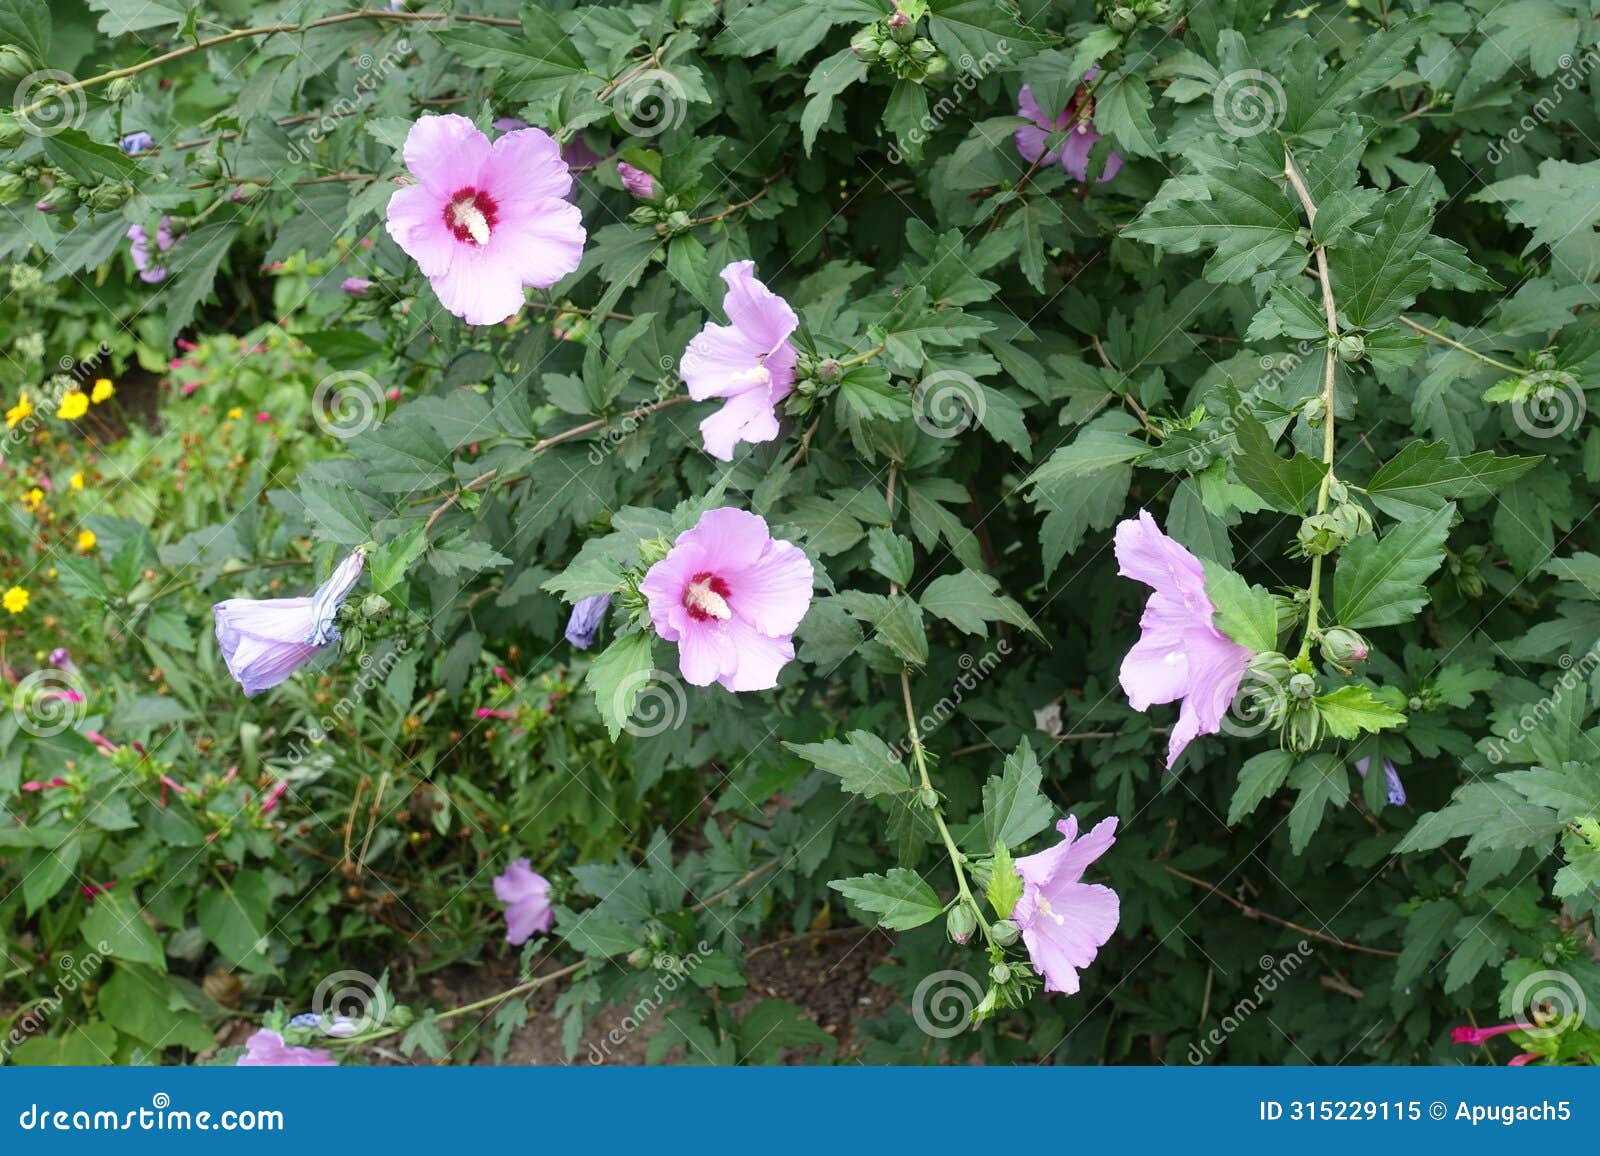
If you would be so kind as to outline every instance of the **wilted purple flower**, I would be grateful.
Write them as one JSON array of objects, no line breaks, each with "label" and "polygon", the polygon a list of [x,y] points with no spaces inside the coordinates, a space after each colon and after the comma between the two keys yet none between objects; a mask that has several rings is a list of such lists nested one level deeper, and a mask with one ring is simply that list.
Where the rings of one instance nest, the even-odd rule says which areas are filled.
[{"label": "wilted purple flower", "polygon": [[[1387,784],[1387,800],[1390,805],[1400,806],[1406,804],[1407,798],[1404,786],[1392,761],[1384,758],[1384,767]],[[1354,764],[1363,781],[1367,775],[1370,758],[1361,758]]]},{"label": "wilted purple flower", "polygon": [[575,136],[562,146],[562,158],[573,172],[591,170],[606,158],[587,145],[582,136]]},{"label": "wilted purple flower", "polygon": [[1015,867],[1024,884],[1023,893],[1012,913],[1036,972],[1045,977],[1045,990],[1073,994],[1079,990],[1078,969],[1087,967],[1115,931],[1121,914],[1118,895],[1106,885],[1081,883],[1083,872],[1113,845],[1118,818],[1105,818],[1080,840],[1075,815],[1056,824],[1063,841],[1051,848],[1016,860]]},{"label": "wilted purple flower", "polygon": [[138,131],[123,137],[118,143],[123,152],[130,156],[136,155],[141,152],[154,146],[153,138],[148,132]]},{"label": "wilted purple flower", "polygon": [[69,673],[75,673],[77,668],[68,651],[65,647],[57,647],[50,652],[48,660],[51,665]]},{"label": "wilted purple flower", "polygon": [[[1019,115],[1033,122],[1016,130],[1015,141],[1020,155],[1031,163],[1050,165],[1059,161],[1066,172],[1079,181],[1086,181],[1090,152],[1102,136],[1094,129],[1094,103],[1086,85],[1080,84],[1066,108],[1053,121],[1045,115],[1026,84],[1019,90]],[[1096,183],[1106,183],[1122,169],[1123,161],[1116,153],[1109,153]],[[1055,148],[1047,149],[1050,137],[1066,130],[1066,135]],[[1092,67],[1084,76],[1085,82],[1092,82],[1098,70]]]},{"label": "wilted purple flower", "polygon": [[525,857],[510,863],[505,873],[494,878],[493,885],[496,898],[506,905],[505,915],[508,929],[506,939],[513,945],[521,945],[535,934],[547,931],[553,926],[554,913],[548,901],[549,883],[544,877],[532,871],[530,861]]},{"label": "wilted purple flower", "polygon": [[260,1029],[247,1040],[245,1054],[239,1058],[236,1066],[338,1066],[329,1051],[287,1045],[279,1033],[266,1029]]},{"label": "wilted purple flower", "polygon": [[609,593],[585,598],[575,604],[565,631],[565,638],[572,645],[581,650],[587,650],[591,645],[608,609],[612,597]]},{"label": "wilted purple flower", "polygon": [[636,197],[647,200],[654,197],[656,189],[655,179],[650,173],[623,162],[618,162],[618,174],[625,189]]},{"label": "wilted purple flower", "polygon": [[288,1022],[288,1027],[319,1031],[322,1034],[331,1038],[350,1038],[358,1033],[359,1025],[348,1016],[340,1015],[330,1016],[313,1012],[296,1014]]},{"label": "wilted purple flower", "polygon": [[1116,528],[1115,549],[1120,574],[1154,587],[1141,619],[1141,637],[1126,656],[1120,670],[1120,682],[1134,710],[1145,711],[1153,704],[1183,700],[1178,721],[1171,731],[1166,766],[1170,770],[1189,742],[1199,735],[1217,733],[1253,654],[1249,649],[1230,640],[1212,624],[1216,609],[1206,590],[1202,564],[1196,556],[1162,532],[1148,512],[1141,510],[1138,519],[1126,519]]},{"label": "wilted purple flower", "polygon": [[359,578],[364,562],[364,553],[358,549],[348,556],[310,597],[271,599],[230,599],[214,605],[216,635],[229,670],[248,697],[282,682],[340,636],[334,620],[339,608]]},{"label": "wilted purple flower", "polygon": [[374,284],[371,280],[358,277],[348,277],[341,282],[341,289],[345,294],[358,297],[364,297]]}]

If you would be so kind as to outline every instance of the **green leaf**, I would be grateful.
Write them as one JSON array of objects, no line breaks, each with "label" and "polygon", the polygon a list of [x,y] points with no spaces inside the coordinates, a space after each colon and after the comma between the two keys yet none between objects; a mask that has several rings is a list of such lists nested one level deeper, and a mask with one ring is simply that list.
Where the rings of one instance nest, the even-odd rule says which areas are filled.
[{"label": "green leaf", "polygon": [[1235,642],[1257,653],[1276,651],[1278,633],[1276,600],[1264,587],[1247,583],[1245,579],[1226,567],[1203,561],[1206,590],[1216,607],[1215,626]]},{"label": "green leaf", "polygon": [[0,0],[0,43],[16,44],[32,61],[44,61],[51,43],[51,20],[49,8],[45,0]]},{"label": "green leaf", "polygon": [[1023,881],[1017,872],[1011,855],[1004,844],[995,846],[986,893],[986,898],[999,919],[1009,918],[1023,893]]},{"label": "green leaf", "polygon": [[1214,283],[1242,283],[1276,265],[1298,247],[1299,211],[1279,184],[1251,168],[1218,170],[1207,177],[1189,174],[1168,179],[1138,218],[1124,229],[1125,236],[1183,254],[1208,246],[1216,251],[1203,270],[1206,281]]},{"label": "green leaf", "polygon": [[891,868],[886,875],[869,874],[847,879],[830,881],[829,887],[839,892],[860,908],[877,915],[879,926],[889,930],[905,931],[920,926],[942,915],[944,907],[931,887],[914,872],[903,868]]},{"label": "green leaf", "polygon": [[393,601],[398,601],[397,594],[404,587],[408,570],[420,556],[426,545],[426,522],[418,521],[398,537],[383,544],[372,554],[369,565],[374,592]]},{"label": "green leaf", "polygon": [[116,891],[104,891],[94,899],[80,926],[82,937],[95,949],[122,960],[149,965],[162,971],[166,970],[165,952],[160,942],[138,908],[132,905]]},{"label": "green leaf", "polygon": [[631,716],[637,696],[657,675],[652,656],[651,634],[644,632],[637,632],[619,637],[593,661],[586,682],[594,694],[597,708],[613,742],[617,740]]},{"label": "green leaf", "polygon": [[997,593],[1000,583],[991,576],[970,570],[964,570],[957,574],[942,576],[930,582],[918,600],[924,610],[951,623],[964,633],[982,636],[987,633],[987,622],[1004,621],[1038,634],[1037,628],[1025,610],[1012,598]]},{"label": "green leaf", "polygon": [[359,495],[352,489],[307,477],[301,483],[300,496],[305,506],[306,513],[317,529],[319,538],[343,546],[352,547],[361,545],[372,537],[372,525]]},{"label": "green leaf", "polygon": [[1403,946],[1395,967],[1393,986],[1398,990],[1407,987],[1424,973],[1437,957],[1451,927],[1455,925],[1461,914],[1460,907],[1450,899],[1437,899],[1423,902],[1403,920]]},{"label": "green leaf", "polygon": [[1001,773],[988,779],[983,788],[983,817],[986,842],[992,850],[1017,847],[1048,827],[1054,810],[1042,789],[1042,770],[1027,739],[1023,738],[1014,752],[1005,759]]},{"label": "green leaf", "polygon": [[216,1040],[198,1013],[186,1006],[173,1006],[173,997],[165,980],[159,975],[142,968],[118,966],[100,991],[97,1005],[108,1022],[120,1032],[156,1050],[179,1045],[194,1051],[200,1051],[215,1045]]},{"label": "green leaf", "polygon": [[200,226],[178,241],[163,259],[170,271],[165,291],[167,305],[166,328],[169,340],[175,339],[190,323],[200,302],[212,294],[218,269],[241,230],[237,222],[219,221]]},{"label": "green leaf", "polygon": [[1118,152],[1129,156],[1158,157],[1162,150],[1149,112],[1153,103],[1146,79],[1130,66],[1112,76],[1096,89],[1094,103],[1096,128],[1114,139]]},{"label": "green leaf", "polygon": [[[1036,52],[1045,39],[1019,20],[1010,10],[989,0],[928,0],[929,34],[942,53],[965,70],[974,70],[988,59],[987,69],[1021,59]],[[876,19],[881,11],[868,18]]]},{"label": "green leaf", "polygon": [[1370,237],[1363,237],[1356,243],[1344,243],[1329,251],[1329,267],[1339,311],[1351,326],[1376,329],[1393,321],[1432,281],[1432,263],[1419,252],[1429,233],[1433,215],[1429,182],[1419,181],[1387,197],[1384,210]]},{"label": "green leaf", "polygon": [[1347,802],[1349,794],[1349,773],[1342,760],[1330,754],[1316,754],[1305,759],[1295,766],[1289,777],[1289,785],[1299,793],[1291,809],[1288,821],[1292,851],[1297,855],[1302,853],[1321,824],[1328,803],[1340,808]]},{"label": "green leaf", "polygon": [[1396,519],[1405,520],[1440,508],[1448,502],[1486,497],[1503,485],[1516,480],[1540,462],[1542,457],[1499,457],[1489,450],[1466,457],[1453,456],[1447,443],[1412,441],[1373,474],[1365,490],[1379,508]]},{"label": "green leaf", "polygon": [[1287,460],[1278,456],[1265,426],[1250,415],[1241,415],[1236,419],[1235,434],[1238,450],[1233,459],[1233,466],[1238,479],[1274,508],[1286,513],[1306,514],[1328,468],[1322,462],[1298,451]]},{"label": "green leaf", "polygon": [[1342,739],[1353,739],[1361,733],[1372,733],[1405,723],[1405,715],[1374,697],[1371,688],[1359,685],[1347,685],[1314,699],[1330,735]]},{"label": "green leaf", "polygon": [[830,117],[836,97],[850,86],[866,79],[868,75],[868,66],[851,48],[845,47],[813,68],[804,91],[810,98],[803,109],[800,123],[803,149],[809,156],[818,133]]},{"label": "green leaf", "polygon": [[218,878],[216,888],[202,890],[196,899],[196,917],[201,930],[226,959],[251,972],[268,975],[276,970],[265,954],[270,942],[268,937],[271,905],[270,892],[266,877],[258,871],[241,870],[229,881]]},{"label": "green leaf", "polygon": [[1032,473],[1026,484],[1035,486],[1102,473],[1111,467],[1134,461],[1149,451],[1149,444],[1131,435],[1139,424],[1127,414],[1109,411],[1083,427],[1074,442],[1058,449]]},{"label": "green leaf", "polygon": [[92,188],[104,181],[114,182],[137,181],[144,173],[143,168],[115,146],[98,143],[80,129],[67,128],[45,138],[43,145],[46,160],[84,185]]},{"label": "green leaf", "polygon": [[869,798],[903,794],[912,788],[909,773],[899,755],[877,736],[868,732],[857,730],[848,733],[843,740],[831,739],[818,743],[786,744],[790,750],[823,771],[836,776],[842,789]]},{"label": "green leaf", "polygon": [[1443,560],[1445,542],[1456,507],[1449,503],[1433,512],[1394,527],[1380,540],[1368,534],[1357,538],[1342,548],[1334,578],[1333,602],[1338,623],[1354,629],[1400,624],[1412,618],[1428,601],[1423,585]]},{"label": "green leaf", "polygon": [[890,581],[903,587],[909,585],[913,574],[914,556],[912,542],[886,527],[874,527],[868,532],[869,556],[873,569]]},{"label": "green leaf", "polygon": [[169,26],[185,26],[190,20],[190,5],[187,0],[88,0],[88,6],[93,10],[104,13],[98,23],[99,30],[111,36],[115,36]]},{"label": "green leaf", "polygon": [[1295,755],[1283,750],[1270,750],[1251,757],[1240,769],[1238,785],[1230,802],[1227,823],[1230,827],[1254,812],[1262,801],[1274,794],[1285,782],[1295,762]]}]

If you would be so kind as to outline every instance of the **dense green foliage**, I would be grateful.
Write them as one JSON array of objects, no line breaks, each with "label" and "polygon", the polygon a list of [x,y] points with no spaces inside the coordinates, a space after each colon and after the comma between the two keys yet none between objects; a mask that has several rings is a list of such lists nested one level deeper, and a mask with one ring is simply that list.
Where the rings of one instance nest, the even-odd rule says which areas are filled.
[{"label": "dense green foliage", "polygon": [[[571,968],[557,1006],[574,1049],[587,1012],[671,991],[650,1048],[694,1061],[769,1062],[797,1044],[831,1059],[835,1042],[782,1001],[739,1002],[749,946],[858,919],[894,930],[897,1004],[849,1043],[866,1061],[1321,1063],[1592,1062],[1599,1056],[1600,564],[1587,530],[1600,493],[1600,433],[1584,419],[1597,351],[1600,19],[1577,0],[1350,3],[902,1],[767,0],[350,8],[333,0],[90,0],[88,6],[0,0],[1,63],[19,87],[1,126],[6,431],[0,585],[29,593],[0,623],[15,709],[0,717],[0,913],[11,1024],[42,1008],[15,1062],[174,1060],[208,1048],[220,1023],[312,1007],[327,977],[385,974],[364,1033],[437,1057],[501,1045],[527,1014],[521,988],[484,1023],[413,997],[417,975],[507,951],[489,879],[519,855],[556,883],[558,921],[522,958]],[[381,225],[411,121],[435,111],[522,120],[600,155],[575,192],[588,234],[583,266],[503,326],[469,327],[450,315]],[[673,649],[640,628],[637,573],[704,509],[753,509],[817,564],[817,592],[778,690],[739,694],[684,685]],[[1110,530],[1142,507],[1205,561],[1221,630],[1261,654],[1223,728],[1163,771],[1172,706],[1133,712],[1117,682],[1149,589],[1117,576]],[[783,436],[721,463],[705,455],[676,365],[702,324],[722,319],[720,269],[745,257],[796,310],[810,374],[785,405]],[[1121,818],[1117,844],[1090,872],[1121,895],[1121,924],[1072,997],[1044,996],[997,921],[1014,903],[1010,866],[1064,816]],[[209,606],[224,597],[306,593],[347,549],[374,547],[337,657],[250,701],[219,660]],[[1091,177],[1123,158],[1112,179],[1087,184],[1017,154],[1019,86],[1056,114],[1094,66]],[[588,654],[561,640],[569,601],[620,592]],[[159,282],[137,277],[126,233],[169,220]],[[1456,1024],[1533,1023],[1474,1052],[1449,1040]],[[77,418],[56,417],[65,395],[103,376],[118,392]],[[642,203],[620,187],[616,157],[655,175],[662,195]],[[64,955],[98,961],[63,993]],[[159,377],[158,415],[127,407]],[[57,646],[79,670],[40,681]]]}]

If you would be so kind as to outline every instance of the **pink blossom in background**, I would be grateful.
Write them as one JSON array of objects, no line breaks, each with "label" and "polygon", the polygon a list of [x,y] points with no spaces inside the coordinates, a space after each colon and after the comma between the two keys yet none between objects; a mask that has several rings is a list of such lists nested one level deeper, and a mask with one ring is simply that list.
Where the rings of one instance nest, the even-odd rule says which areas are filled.
[{"label": "pink blossom in background", "polygon": [[493,879],[495,897],[506,906],[507,942],[519,946],[537,933],[547,932],[553,925],[554,913],[548,899],[549,881],[533,871],[529,859],[521,858],[511,863],[503,874]]},{"label": "pink blossom in background", "polygon": [[619,162],[617,167],[619,176],[625,189],[636,197],[647,200],[654,197],[656,189],[655,179],[650,173],[623,162]]},{"label": "pink blossom in background", "polygon": [[[1059,162],[1067,173],[1080,182],[1086,181],[1090,152],[1102,136],[1093,127],[1094,102],[1085,85],[1080,85],[1064,110],[1053,121],[1041,110],[1028,85],[1020,88],[1018,115],[1033,122],[1016,130],[1015,141],[1020,155],[1031,164],[1049,165]],[[1104,183],[1112,179],[1123,167],[1123,159],[1111,152],[1096,183]],[[1055,149],[1048,148],[1050,136],[1070,129]],[[1092,82],[1099,70],[1092,68],[1085,75],[1085,82]]]},{"label": "pink blossom in background", "polygon": [[1010,917],[1018,926],[1036,972],[1045,978],[1045,990],[1074,995],[1079,989],[1078,970],[1087,967],[1115,931],[1121,914],[1118,894],[1105,885],[1081,883],[1083,872],[1113,845],[1118,818],[1104,819],[1080,840],[1075,815],[1056,824],[1063,840],[1052,848],[1016,860],[1015,866],[1024,883],[1023,894]]},{"label": "pink blossom in background", "polygon": [[341,291],[348,295],[359,297],[364,297],[373,286],[373,282],[368,279],[357,277],[348,277],[341,282]]},{"label": "pink blossom in background", "polygon": [[[155,263],[150,250],[149,236],[143,226],[135,224],[128,228],[125,235],[130,242],[130,256],[141,280],[150,284],[159,283],[167,277],[167,269]],[[173,247],[174,241],[170,229],[170,218],[163,217],[158,226],[156,237],[157,252],[165,252]]]},{"label": "pink blossom in background", "polygon": [[279,1033],[266,1029],[260,1029],[246,1041],[246,1053],[239,1058],[236,1066],[338,1066],[329,1051],[287,1045]]},{"label": "pink blossom in background", "polygon": [[1508,1061],[1507,1066],[1526,1066],[1531,1062],[1541,1058],[1540,1053],[1522,1053]]},{"label": "pink blossom in background", "polygon": [[774,688],[782,667],[794,658],[792,635],[808,610],[812,598],[813,564],[793,543],[774,539],[761,516],[731,508],[708,510],[691,529],[680,535],[667,555],[651,567],[641,585],[655,630],[665,640],[678,643],[681,674],[693,685],[706,686],[715,681],[731,692]]},{"label": "pink blossom in background", "polygon": [[1527,1030],[1534,1025],[1513,1022],[1504,1024],[1481,1028],[1464,1025],[1452,1029],[1451,1036],[1452,1042],[1471,1046],[1479,1046],[1491,1038],[1516,1030]]},{"label": "pink blossom in background", "polygon": [[581,135],[571,138],[562,148],[562,158],[574,172],[591,170],[609,156],[610,152],[603,155],[597,152],[587,144]]},{"label": "pink blossom in background", "polygon": [[281,683],[340,637],[334,618],[340,606],[358,580],[364,563],[364,553],[358,550],[349,555],[311,596],[275,599],[230,599],[214,605],[215,627],[219,645],[231,675],[240,683],[247,697]]},{"label": "pink blossom in background", "polygon": [[573,181],[553,137],[539,129],[518,129],[491,141],[464,116],[424,116],[413,124],[402,152],[408,169],[418,182],[395,191],[387,207],[387,230],[396,243],[414,259],[447,310],[473,324],[495,324],[510,318],[524,306],[524,286],[549,287],[578,268],[586,236],[578,209],[565,199]]},{"label": "pink blossom in background", "polygon": [[1212,624],[1216,608],[1206,591],[1203,566],[1195,555],[1161,531],[1149,513],[1141,510],[1137,519],[1123,520],[1115,531],[1115,551],[1120,574],[1154,587],[1141,619],[1141,637],[1125,657],[1120,673],[1121,684],[1133,709],[1145,712],[1153,704],[1183,700],[1178,721],[1171,731],[1166,766],[1170,770],[1189,742],[1199,735],[1217,733],[1251,659],[1253,652],[1227,638]]},{"label": "pink blossom in background", "polygon": [[720,274],[728,287],[723,305],[732,325],[707,324],[688,346],[679,369],[693,400],[727,399],[721,410],[699,423],[707,454],[729,462],[739,441],[758,443],[774,440],[780,431],[775,406],[792,392],[798,352],[789,339],[799,320],[789,305],[754,277],[754,262],[747,260],[728,265]]}]

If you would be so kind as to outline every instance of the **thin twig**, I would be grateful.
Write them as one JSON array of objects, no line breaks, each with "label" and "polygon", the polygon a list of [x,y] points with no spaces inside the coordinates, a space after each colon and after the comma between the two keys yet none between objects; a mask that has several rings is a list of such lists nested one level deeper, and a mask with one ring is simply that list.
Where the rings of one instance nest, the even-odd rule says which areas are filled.
[{"label": "thin twig", "polygon": [[1205,880],[1193,876],[1163,863],[1163,869],[1176,877],[1203,888],[1236,907],[1248,918],[1265,920],[1300,932],[1311,937],[1354,951],[1398,959],[1399,952],[1349,942],[1261,910],[1238,899]]}]

